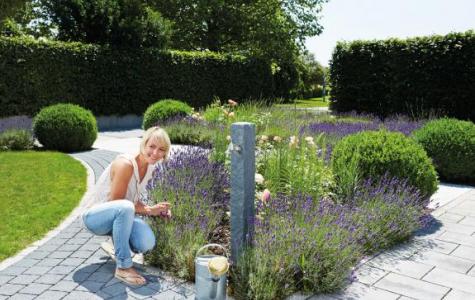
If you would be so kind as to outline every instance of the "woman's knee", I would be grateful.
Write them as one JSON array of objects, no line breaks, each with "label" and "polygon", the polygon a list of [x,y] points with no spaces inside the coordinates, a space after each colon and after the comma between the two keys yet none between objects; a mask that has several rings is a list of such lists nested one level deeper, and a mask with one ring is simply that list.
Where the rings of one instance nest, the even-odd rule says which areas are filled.
[{"label": "woman's knee", "polygon": [[144,253],[151,250],[155,247],[156,241],[156,240],[155,236],[151,230],[147,230],[147,231],[141,233],[139,237],[133,237],[133,247],[136,252],[143,253]]},{"label": "woman's knee", "polygon": [[133,203],[131,201],[127,200],[114,200],[115,203],[118,209],[118,214],[129,216],[134,216],[135,214],[135,207]]}]

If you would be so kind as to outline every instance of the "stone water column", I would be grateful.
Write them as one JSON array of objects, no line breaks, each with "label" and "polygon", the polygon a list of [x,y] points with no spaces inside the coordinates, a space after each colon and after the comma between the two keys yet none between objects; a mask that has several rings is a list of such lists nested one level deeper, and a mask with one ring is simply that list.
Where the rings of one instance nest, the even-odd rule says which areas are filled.
[{"label": "stone water column", "polygon": [[231,256],[234,262],[236,263],[243,247],[246,242],[249,235],[254,229],[253,223],[249,221],[255,216],[254,200],[255,196],[255,125],[247,122],[239,122],[231,124],[231,139],[232,143],[231,158]]}]

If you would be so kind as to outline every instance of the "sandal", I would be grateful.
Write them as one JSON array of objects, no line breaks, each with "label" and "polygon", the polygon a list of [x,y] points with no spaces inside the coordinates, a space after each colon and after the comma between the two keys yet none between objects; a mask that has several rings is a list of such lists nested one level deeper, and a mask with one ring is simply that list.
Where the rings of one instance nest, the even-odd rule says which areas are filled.
[{"label": "sandal", "polygon": [[[145,278],[140,275],[136,274],[120,275],[116,272],[114,276],[119,280],[126,284],[127,285],[134,287],[139,287],[147,284],[147,282]],[[145,279],[145,282],[143,283],[137,283],[137,279],[143,279],[141,278]]]}]

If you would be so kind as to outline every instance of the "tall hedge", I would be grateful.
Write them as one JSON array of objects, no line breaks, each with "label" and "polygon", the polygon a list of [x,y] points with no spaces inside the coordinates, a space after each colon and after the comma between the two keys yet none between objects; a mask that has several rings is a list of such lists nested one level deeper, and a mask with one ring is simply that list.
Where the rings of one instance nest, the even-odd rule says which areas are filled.
[{"label": "tall hedge", "polygon": [[468,119],[475,120],[475,31],[468,31],[464,33],[452,33],[445,36],[432,36],[408,39],[404,40],[394,39],[379,41],[359,41],[338,43],[334,51],[330,67],[330,73],[332,93],[331,107],[338,112],[355,111],[372,113],[384,117],[389,115],[402,113],[416,116],[431,113],[456,117],[460,119]]},{"label": "tall hedge", "polygon": [[75,103],[90,110],[96,115],[121,115],[131,113],[142,114],[149,105],[161,99],[168,98],[180,99],[193,107],[201,107],[213,101],[213,97],[240,99],[266,97],[271,96],[273,91],[273,80],[270,65],[266,62],[255,58],[206,52],[162,52],[153,49],[137,50],[115,50],[101,46],[73,43],[35,41],[30,39],[0,37],[0,117],[25,114],[32,116],[45,106],[60,102]]}]

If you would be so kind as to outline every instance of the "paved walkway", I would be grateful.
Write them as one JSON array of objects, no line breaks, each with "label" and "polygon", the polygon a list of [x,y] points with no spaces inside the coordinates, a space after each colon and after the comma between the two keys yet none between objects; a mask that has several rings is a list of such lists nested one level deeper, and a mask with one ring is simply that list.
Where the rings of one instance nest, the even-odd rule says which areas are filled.
[{"label": "paved walkway", "polygon": [[[358,281],[351,284],[341,293],[329,295],[309,296],[295,295],[290,299],[475,299],[475,189],[471,187],[463,187],[448,185],[441,185],[438,193],[433,198],[442,205],[433,212],[438,221],[432,228],[418,234],[408,243],[364,260],[356,271]],[[194,299],[193,285],[168,277],[159,270],[139,265],[150,282],[142,288],[130,288],[113,278],[114,262],[99,249],[100,244],[106,238],[93,236],[83,228],[78,216],[82,208],[81,204],[62,225],[41,241],[36,243],[13,258],[0,263],[0,299],[181,299]],[[89,171],[89,187],[95,182],[107,164],[120,152],[132,152],[138,150],[140,131],[134,131],[101,133],[99,138],[93,146],[99,149],[72,155],[85,163]],[[88,193],[84,198],[88,201]]]}]

